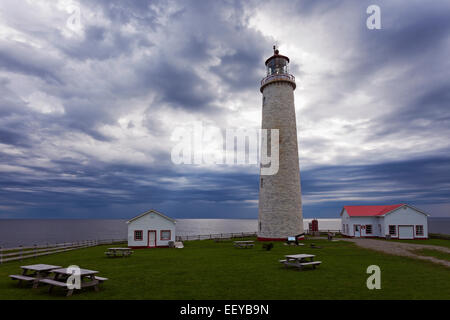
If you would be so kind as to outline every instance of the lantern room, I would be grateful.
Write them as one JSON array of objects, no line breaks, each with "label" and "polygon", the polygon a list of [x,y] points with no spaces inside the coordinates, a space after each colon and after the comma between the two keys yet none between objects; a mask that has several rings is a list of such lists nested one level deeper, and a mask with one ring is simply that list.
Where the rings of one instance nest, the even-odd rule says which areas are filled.
[{"label": "lantern room", "polygon": [[296,87],[295,81],[295,77],[289,73],[289,63],[290,61],[288,57],[279,54],[279,50],[274,46],[274,55],[267,59],[265,63],[266,67],[266,75],[264,79],[262,79],[260,91],[262,92],[264,87],[271,83],[280,82],[287,82],[293,87],[294,91]]}]

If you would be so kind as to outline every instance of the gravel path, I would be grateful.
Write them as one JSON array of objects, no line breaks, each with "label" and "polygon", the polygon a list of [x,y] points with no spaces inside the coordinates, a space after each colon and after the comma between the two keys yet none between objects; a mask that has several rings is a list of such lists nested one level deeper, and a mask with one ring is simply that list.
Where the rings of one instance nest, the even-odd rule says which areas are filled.
[{"label": "gravel path", "polygon": [[341,239],[343,240],[353,242],[357,245],[361,247],[383,252],[385,253],[402,256],[406,256],[429,261],[440,264],[450,267],[450,261],[438,259],[434,257],[428,256],[422,256],[415,253],[412,251],[419,249],[428,249],[437,250],[443,252],[450,253],[450,248],[432,245],[426,245],[406,243],[390,241],[377,240],[371,239],[354,238],[350,239]]}]

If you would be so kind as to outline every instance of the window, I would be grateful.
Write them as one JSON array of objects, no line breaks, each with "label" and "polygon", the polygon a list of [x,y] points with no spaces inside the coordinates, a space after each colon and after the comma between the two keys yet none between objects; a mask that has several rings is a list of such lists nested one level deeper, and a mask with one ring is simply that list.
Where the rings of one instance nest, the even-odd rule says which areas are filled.
[{"label": "window", "polygon": [[359,232],[359,228],[360,226],[359,225],[355,225],[354,227],[356,232]]},{"label": "window", "polygon": [[261,222],[259,222],[259,231],[261,231],[261,226],[262,226]]},{"label": "window", "polygon": [[372,234],[372,225],[367,225],[365,226],[366,230],[366,234]]},{"label": "window", "polygon": [[396,235],[396,226],[394,225],[389,225],[389,235]]},{"label": "window", "polygon": [[141,230],[135,230],[134,233],[134,240],[137,241],[142,241],[143,239],[143,231]]},{"label": "window", "polygon": [[171,238],[171,231],[169,230],[161,230],[160,235],[160,239],[163,240],[170,240]]},{"label": "window", "polygon": [[263,188],[263,178],[261,178],[260,183],[260,187]]},{"label": "window", "polygon": [[423,225],[416,225],[416,236],[423,236],[424,234],[424,230]]},{"label": "window", "polygon": [[378,224],[378,232],[381,236],[382,229],[381,224]]}]

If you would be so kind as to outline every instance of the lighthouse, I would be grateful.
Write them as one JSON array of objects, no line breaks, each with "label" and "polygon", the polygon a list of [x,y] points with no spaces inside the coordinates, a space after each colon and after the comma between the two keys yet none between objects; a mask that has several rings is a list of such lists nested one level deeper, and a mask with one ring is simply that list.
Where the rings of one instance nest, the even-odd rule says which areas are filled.
[{"label": "lighthouse", "polygon": [[[296,122],[294,99],[294,91],[296,87],[295,77],[289,73],[289,58],[280,54],[274,45],[274,54],[265,63],[267,73],[261,82],[260,90],[263,96],[262,109],[262,129],[267,129],[267,133],[274,129],[278,129],[279,141],[278,147],[271,152],[278,151],[279,166],[276,174],[264,174],[263,170],[260,171],[260,184],[258,218],[258,240],[265,241],[282,241],[286,239],[303,233],[303,224],[300,177]],[[270,139],[270,134],[268,134],[268,146]],[[261,153],[261,159],[265,156]]]}]

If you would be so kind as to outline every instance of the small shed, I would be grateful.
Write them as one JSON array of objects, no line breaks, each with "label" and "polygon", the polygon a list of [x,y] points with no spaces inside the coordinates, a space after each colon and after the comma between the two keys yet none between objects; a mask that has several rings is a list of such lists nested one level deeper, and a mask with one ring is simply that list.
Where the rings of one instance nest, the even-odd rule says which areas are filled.
[{"label": "small shed", "polygon": [[175,242],[176,222],[175,220],[155,210],[149,210],[127,221],[128,227],[128,246],[134,248],[145,248],[168,247],[170,241]]},{"label": "small shed", "polygon": [[428,228],[427,219],[428,215],[422,211],[412,206],[405,204],[397,204],[395,205],[356,206],[345,206],[341,211],[342,231],[342,235],[349,237],[372,237],[402,239],[428,239]]}]

